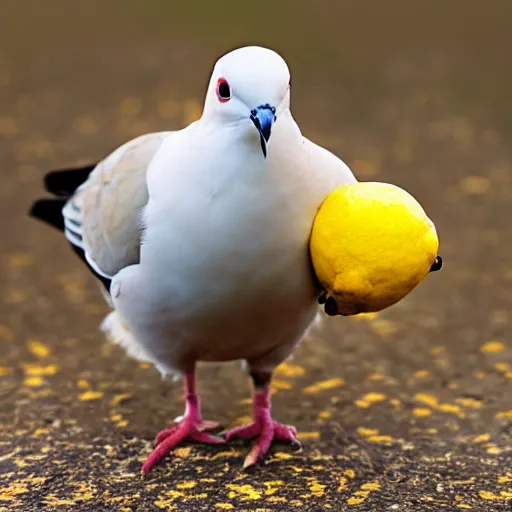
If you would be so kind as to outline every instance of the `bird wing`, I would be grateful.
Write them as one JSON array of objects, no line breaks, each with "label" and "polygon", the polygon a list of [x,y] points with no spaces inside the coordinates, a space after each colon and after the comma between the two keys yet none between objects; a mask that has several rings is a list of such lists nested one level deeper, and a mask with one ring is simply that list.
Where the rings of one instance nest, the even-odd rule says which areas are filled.
[{"label": "bird wing", "polygon": [[148,193],[146,181],[147,167],[164,139],[172,132],[159,132],[145,135],[132,140],[120,147],[97,165],[86,180],[66,203],[63,209],[66,237],[74,245],[84,250],[87,261],[96,272],[109,279],[126,266],[139,263],[142,226],[140,219],[141,209],[148,203]]},{"label": "bird wing", "polygon": [[304,137],[303,138],[303,143],[305,147],[305,152],[307,159],[306,165],[315,170],[315,173],[322,172],[322,182],[329,186],[325,198],[336,187],[345,185],[351,183],[357,182],[356,178],[346,163],[338,157],[328,150]]}]

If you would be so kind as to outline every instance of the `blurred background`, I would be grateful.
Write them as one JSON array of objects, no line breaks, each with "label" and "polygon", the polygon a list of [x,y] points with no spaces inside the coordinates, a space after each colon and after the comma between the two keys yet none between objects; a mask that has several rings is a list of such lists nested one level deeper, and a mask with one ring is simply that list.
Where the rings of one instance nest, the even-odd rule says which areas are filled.
[{"label": "blurred background", "polygon": [[[2,0],[0,7],[0,401],[0,510],[125,510],[316,510],[349,506],[359,510],[435,510],[446,509],[505,510],[512,496],[510,465],[512,422],[512,362],[510,329],[512,298],[512,28],[512,4],[506,0],[404,1],[225,2]],[[292,110],[305,135],[345,159],[360,180],[388,181],[407,189],[420,201],[438,228],[445,265],[402,302],[381,314],[324,321],[275,377],[274,417],[298,426],[306,448],[297,455],[280,446],[254,476],[238,471],[247,447],[238,446],[222,449],[185,448],[156,471],[149,486],[137,476],[154,434],[182,411],[180,386],[162,382],[154,369],[128,359],[120,349],[104,343],[97,326],[107,311],[95,282],[58,233],[26,216],[32,201],[43,194],[42,178],[45,171],[99,160],[127,140],[145,132],[181,128],[200,116],[206,87],[215,59],[231,49],[250,43],[274,48],[287,60],[293,77]],[[205,416],[232,425],[250,415],[248,380],[237,364],[204,367],[200,382]]]}]

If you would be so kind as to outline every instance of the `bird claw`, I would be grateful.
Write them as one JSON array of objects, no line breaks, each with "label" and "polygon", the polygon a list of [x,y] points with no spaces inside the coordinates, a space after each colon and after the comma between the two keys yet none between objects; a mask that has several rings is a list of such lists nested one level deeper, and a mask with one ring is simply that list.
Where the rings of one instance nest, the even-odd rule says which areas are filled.
[{"label": "bird claw", "polygon": [[153,468],[156,463],[179,444],[187,440],[205,444],[224,444],[225,440],[207,432],[218,428],[219,424],[211,421],[196,422],[186,417],[183,421],[178,424],[163,430],[156,436],[154,449],[147,459],[142,468],[142,475],[144,476]]},{"label": "bird claw", "polygon": [[441,256],[438,255],[435,260],[430,269],[430,272],[440,271],[443,265],[443,261],[441,257]]},{"label": "bird claw", "polygon": [[324,305],[324,309],[325,313],[329,316],[337,316],[338,314],[338,306],[335,299],[334,298],[329,296],[329,298],[328,296]]},{"label": "bird claw", "polygon": [[296,437],[297,430],[294,426],[284,425],[270,418],[266,419],[260,418],[258,422],[254,422],[248,425],[234,428],[226,432],[225,437],[228,442],[234,439],[249,439],[258,438],[244,461],[243,468],[245,469],[256,464],[258,460],[267,453],[273,441],[278,442],[290,443],[295,447],[302,446]]},{"label": "bird claw", "polygon": [[[159,432],[156,437],[154,442],[154,446],[156,447],[165,440],[165,439],[174,434],[181,428],[180,425],[187,420],[182,419],[180,422],[173,426],[165,429]],[[200,433],[215,430],[219,428],[220,424],[216,422],[207,420],[202,422],[195,425],[195,432]]]}]

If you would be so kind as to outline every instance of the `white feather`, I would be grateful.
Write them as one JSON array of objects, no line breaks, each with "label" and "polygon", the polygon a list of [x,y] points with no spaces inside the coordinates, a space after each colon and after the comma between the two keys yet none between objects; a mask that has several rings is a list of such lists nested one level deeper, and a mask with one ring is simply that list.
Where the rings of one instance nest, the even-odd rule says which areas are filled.
[{"label": "white feather", "polygon": [[[202,118],[183,130],[149,139],[141,159],[134,158],[141,149],[135,144],[130,162],[146,162],[144,167],[130,165],[136,171],[134,180],[123,179],[120,152],[108,159],[114,165],[103,182],[97,173],[95,186],[101,191],[105,180],[109,198],[98,208],[90,208],[83,217],[84,233],[89,232],[89,249],[102,256],[100,268],[119,268],[112,281],[112,302],[115,309],[105,320],[102,327],[109,337],[138,359],[153,362],[163,375],[179,375],[191,370],[197,361],[247,360],[251,370],[270,371],[288,357],[318,317],[316,282],[312,273],[308,250],[309,235],[315,214],[327,195],[337,186],[356,181],[349,168],[337,157],[303,137],[289,110],[289,70],[281,57],[268,50],[252,47],[232,52],[218,61],[211,78]],[[277,120],[273,125],[265,159],[260,143],[260,136],[251,119],[251,114],[259,105],[275,105]],[[140,246],[140,224],[127,190],[138,199],[138,209],[146,188],[150,199],[143,211],[143,242]],[[220,76],[229,81],[233,94],[229,102],[218,102],[216,84]],[[94,188],[88,188],[91,206],[97,198]],[[119,217],[119,224],[108,222]]]},{"label": "white feather", "polygon": [[100,328],[109,340],[123,347],[129,355],[140,361],[152,362],[152,360],[141,344],[136,341],[129,329],[124,323],[116,311],[111,311],[105,318],[101,324]]}]

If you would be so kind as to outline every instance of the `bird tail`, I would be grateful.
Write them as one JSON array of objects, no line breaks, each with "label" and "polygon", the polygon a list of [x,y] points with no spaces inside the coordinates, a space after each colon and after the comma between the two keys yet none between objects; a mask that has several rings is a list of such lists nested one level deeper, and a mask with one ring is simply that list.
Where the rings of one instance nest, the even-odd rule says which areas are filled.
[{"label": "bird tail", "polygon": [[29,212],[30,216],[38,219],[54,227],[60,231],[64,231],[64,219],[62,215],[62,210],[67,200],[63,198],[53,198],[49,199],[40,199],[34,202]]},{"label": "bird tail", "polygon": [[97,164],[90,164],[85,166],[77,168],[52,171],[47,173],[44,178],[45,189],[49,192],[56,196],[69,198],[76,190],[80,185],[86,181],[90,173],[93,171]]},{"label": "bird tail", "polygon": [[117,311],[113,310],[106,316],[101,325],[100,328],[109,340],[123,347],[129,355],[140,361],[152,362],[150,357],[142,344],[138,343],[130,330],[124,323],[121,317]]},{"label": "bird tail", "polygon": [[80,185],[86,181],[89,175],[96,166],[96,163],[78,168],[52,171],[46,174],[44,178],[44,182],[45,190],[50,193],[55,197],[46,199],[39,199],[32,204],[29,215],[42,221],[52,226],[61,231],[64,231],[64,220],[62,214],[62,209],[67,201]]}]

